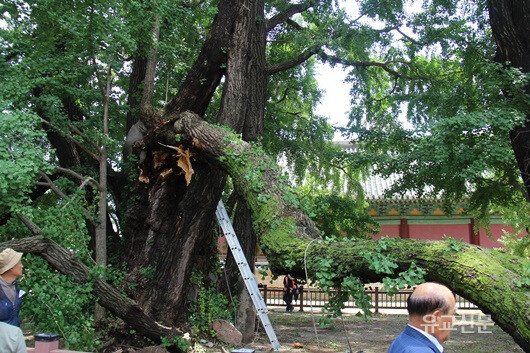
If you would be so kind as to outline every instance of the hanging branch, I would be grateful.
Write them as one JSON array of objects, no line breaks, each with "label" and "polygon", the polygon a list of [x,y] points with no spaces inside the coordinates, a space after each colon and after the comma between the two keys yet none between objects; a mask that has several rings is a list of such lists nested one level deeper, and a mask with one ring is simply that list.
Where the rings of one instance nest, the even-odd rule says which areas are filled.
[{"label": "hanging branch", "polygon": [[427,77],[418,75],[419,76],[411,76],[402,74],[390,67],[390,64],[394,64],[397,63],[411,66],[411,62],[399,61],[394,60],[385,62],[365,61],[353,61],[346,59],[340,58],[336,56],[329,56],[323,53],[321,55],[324,61],[328,61],[334,64],[341,64],[346,66],[359,67],[379,67],[394,77],[399,78],[414,80],[421,79],[428,79]]},{"label": "hanging branch", "polygon": [[272,65],[268,66],[266,71],[267,75],[271,75],[279,72],[284,71],[297,66],[309,59],[312,56],[316,54],[321,50],[321,46],[315,46],[305,50],[296,57],[286,61]]}]

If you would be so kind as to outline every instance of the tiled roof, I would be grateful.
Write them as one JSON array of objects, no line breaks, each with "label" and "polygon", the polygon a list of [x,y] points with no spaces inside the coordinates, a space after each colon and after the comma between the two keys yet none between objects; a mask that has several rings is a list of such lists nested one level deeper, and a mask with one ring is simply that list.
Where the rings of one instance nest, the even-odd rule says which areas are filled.
[{"label": "tiled roof", "polygon": [[[371,174],[370,176],[361,182],[363,189],[365,193],[365,197],[369,200],[382,199],[389,198],[384,196],[385,191],[391,188],[392,185],[396,183],[399,179],[399,175],[393,174],[389,178],[384,178],[378,175]],[[395,196],[391,199],[412,199],[416,198],[415,192],[408,191],[403,195]]]}]

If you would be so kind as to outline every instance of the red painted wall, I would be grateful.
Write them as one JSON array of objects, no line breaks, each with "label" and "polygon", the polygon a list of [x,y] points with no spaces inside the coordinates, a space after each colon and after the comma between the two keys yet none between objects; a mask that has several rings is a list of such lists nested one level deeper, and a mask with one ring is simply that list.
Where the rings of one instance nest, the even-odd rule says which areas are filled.
[{"label": "red painted wall", "polygon": [[481,246],[490,248],[495,247],[505,247],[496,240],[503,235],[502,230],[511,231],[511,227],[505,225],[499,224],[492,224],[491,227],[491,231],[493,236],[493,240],[487,236],[485,229],[479,229],[480,243]]},{"label": "red painted wall", "polygon": [[372,236],[376,239],[380,239],[383,235],[384,236],[394,237],[399,236],[399,224],[395,224],[397,225],[381,225],[381,232],[378,234]]},{"label": "red painted wall", "polygon": [[410,238],[414,239],[433,240],[443,240],[443,236],[445,235],[459,240],[463,238],[465,242],[469,242],[469,225],[465,224],[409,224],[409,230]]},{"label": "red painted wall", "polygon": [[[408,223],[410,239],[435,240],[443,240],[443,236],[446,235],[457,240],[462,240],[468,243],[471,243],[470,234],[470,224],[412,224]],[[491,224],[491,231],[493,235],[493,240],[488,237],[484,229],[480,229],[479,234],[479,245],[485,247],[490,248],[497,247],[495,248],[505,247],[496,240],[503,235],[502,230],[510,231],[511,227],[501,224]],[[388,236],[392,237],[399,236],[399,224],[393,225],[381,225],[381,233],[372,235],[374,239],[379,239],[383,236]]]}]

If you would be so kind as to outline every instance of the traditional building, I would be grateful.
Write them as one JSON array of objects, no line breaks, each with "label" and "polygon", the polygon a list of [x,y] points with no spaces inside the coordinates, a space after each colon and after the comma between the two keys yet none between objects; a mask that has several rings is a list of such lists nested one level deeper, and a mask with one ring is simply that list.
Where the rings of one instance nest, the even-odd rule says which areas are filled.
[{"label": "traditional building", "polygon": [[386,179],[376,175],[372,175],[362,183],[366,198],[369,205],[366,211],[380,224],[381,232],[372,236],[377,239],[383,236],[429,240],[442,240],[446,236],[472,244],[490,248],[503,246],[498,240],[503,234],[503,230],[511,231],[511,227],[504,224],[499,215],[491,215],[491,223],[490,228],[491,236],[482,228],[475,232],[475,221],[473,217],[465,212],[468,204],[465,200],[453,207],[448,215],[444,210],[444,206],[441,200],[417,198],[411,191],[400,197],[386,198],[384,194],[397,180],[397,175]]}]

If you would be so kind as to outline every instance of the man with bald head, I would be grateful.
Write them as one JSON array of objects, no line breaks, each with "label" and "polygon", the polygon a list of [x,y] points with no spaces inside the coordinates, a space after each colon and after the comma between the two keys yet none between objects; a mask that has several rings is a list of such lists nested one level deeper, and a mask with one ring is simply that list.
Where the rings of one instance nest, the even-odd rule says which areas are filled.
[{"label": "man with bald head", "polygon": [[455,308],[455,297],[450,289],[440,284],[432,282],[427,282],[418,286],[409,297],[407,301],[407,308],[409,315],[408,324],[404,331],[396,338],[389,348],[388,353],[443,353],[443,348],[442,343],[449,338],[453,323]]}]

